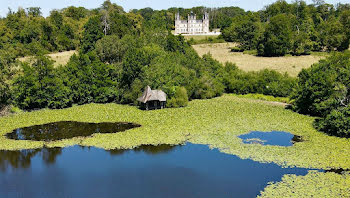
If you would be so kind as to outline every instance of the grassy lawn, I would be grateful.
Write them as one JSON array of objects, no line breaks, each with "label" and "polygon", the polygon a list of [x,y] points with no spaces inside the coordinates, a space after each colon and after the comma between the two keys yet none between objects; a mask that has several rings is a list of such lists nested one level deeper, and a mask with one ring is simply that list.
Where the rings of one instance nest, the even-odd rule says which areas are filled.
[{"label": "grassy lawn", "polygon": [[325,54],[323,52],[322,54],[318,53],[307,56],[296,56],[274,57],[259,57],[245,53],[237,52],[230,52],[230,48],[235,46],[237,44],[231,43],[218,43],[216,44],[205,44],[193,45],[193,47],[197,52],[201,56],[209,52],[211,53],[214,58],[223,63],[228,62],[236,63],[239,68],[245,71],[256,71],[261,70],[266,68],[275,70],[284,73],[286,72],[292,76],[296,76],[303,68],[307,68],[318,61],[323,58]]},{"label": "grassy lawn", "polygon": [[[47,55],[52,58],[55,62],[55,66],[63,65],[67,64],[71,56],[75,53],[78,53],[74,50],[70,51],[61,52],[49,54]],[[29,60],[33,57],[23,57],[18,59],[23,62],[26,61],[31,61]]]},{"label": "grassy lawn", "polygon": [[209,38],[215,39],[219,36],[217,35],[182,35],[186,38],[184,39],[190,40],[192,38],[196,41],[203,40],[207,40]]},{"label": "grassy lawn", "polygon": [[[152,111],[142,111],[135,107],[115,104],[90,104],[59,110],[44,110],[22,113],[0,118],[0,150],[14,150],[47,147],[63,147],[75,145],[92,146],[106,149],[123,148],[132,148],[144,144],[156,145],[161,144],[181,144],[187,141],[196,144],[206,144],[213,148],[217,148],[222,152],[236,155],[243,159],[250,159],[264,163],[272,162],[283,166],[322,169],[339,168],[350,169],[350,139],[331,137],[317,131],[311,126],[314,118],[298,114],[289,110],[285,110],[283,105],[276,104],[266,101],[231,95],[224,96],[208,100],[195,100],[190,102],[188,107],[176,109],[167,109]],[[91,137],[83,138],[76,138],[52,142],[9,140],[3,135],[17,128],[48,123],[58,121],[105,122],[129,122],[140,123],[142,127],[133,129],[123,133],[107,134],[95,134]],[[328,193],[335,193],[343,189],[350,179],[350,174],[340,175],[333,173],[316,173],[310,172],[306,177],[311,181],[304,185],[302,176],[295,177],[285,176],[282,182],[271,184],[262,195],[269,197],[276,194],[276,188],[278,194],[289,192],[285,186],[292,182],[299,182],[298,190],[316,190],[318,186],[312,185],[316,182],[325,180],[326,188],[321,190]],[[255,144],[245,144],[236,136],[254,131],[273,131],[273,130],[290,132],[296,135],[302,136],[305,141],[290,147],[266,146]],[[332,187],[326,185],[329,179],[338,183],[333,182]]]}]

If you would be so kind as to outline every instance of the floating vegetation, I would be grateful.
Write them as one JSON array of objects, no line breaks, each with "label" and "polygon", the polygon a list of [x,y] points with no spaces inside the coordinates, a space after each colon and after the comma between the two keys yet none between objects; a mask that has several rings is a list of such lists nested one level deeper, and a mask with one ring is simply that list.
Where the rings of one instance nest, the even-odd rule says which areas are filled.
[{"label": "floating vegetation", "polygon": [[243,135],[237,136],[242,139],[244,143],[253,144],[269,145],[286,146],[292,146],[293,144],[293,138],[295,138],[295,140],[299,140],[296,136],[290,133],[284,132],[275,131],[269,132],[264,132],[254,131]]},{"label": "floating vegetation", "polygon": [[[281,106],[272,105],[265,102],[246,98],[240,98],[233,95],[224,95],[224,96],[208,100],[195,100],[190,102],[188,107],[184,108],[145,112],[131,106],[114,104],[90,104],[59,110],[43,110],[18,114],[0,118],[0,150],[13,150],[30,149],[46,147],[63,147],[75,145],[90,146],[107,149],[134,148],[141,145],[181,144],[187,141],[198,144],[207,144],[214,148],[218,148],[223,152],[236,155],[244,159],[249,158],[263,163],[273,162],[282,166],[322,169],[339,168],[350,169],[350,139],[345,139],[328,136],[315,130],[312,125],[314,118],[286,110]],[[43,141],[17,140],[8,139],[5,134],[19,128],[23,128],[35,125],[41,125],[61,121],[68,121],[98,123],[105,122],[129,122],[141,124],[142,127],[134,128],[122,133],[109,133],[103,134],[99,133],[86,137],[78,137],[48,142]],[[279,146],[266,146],[258,144],[244,144],[238,136],[245,134],[248,131],[291,131],[294,135],[301,136],[304,141],[287,147]]]},{"label": "floating vegetation", "polygon": [[[59,110],[43,110],[17,114],[0,118],[0,150],[14,150],[31,149],[47,147],[66,147],[74,145],[103,148],[107,150],[129,148],[134,148],[142,145],[181,144],[187,141],[196,144],[207,144],[213,148],[217,148],[222,152],[235,155],[243,159],[251,159],[255,161],[266,163],[272,162],[285,167],[296,167],[316,169],[350,169],[350,139],[339,138],[326,135],[315,130],[312,125],[314,118],[296,113],[286,109],[282,106],[270,104],[263,101],[242,98],[232,95],[224,95],[224,96],[208,100],[192,100],[186,108],[172,109],[145,112],[131,106],[114,104],[90,104]],[[61,121],[69,121],[99,123],[104,122],[126,122],[139,123],[142,127],[134,128],[122,133],[108,133],[104,134],[98,133],[90,137],[78,137],[48,142],[42,141],[20,140],[9,139],[4,135],[16,129],[35,125],[39,125]],[[258,144],[244,144],[238,136],[245,134],[248,131],[291,131],[294,135],[301,136],[303,141],[288,147],[280,146],[266,146]],[[328,178],[321,176],[326,173],[313,175],[320,180]],[[331,189],[342,189],[336,182]],[[312,186],[305,186],[304,190],[310,190]],[[350,180],[347,175],[343,179]]]},{"label": "floating vegetation", "polygon": [[266,187],[259,197],[262,198],[278,198],[282,197],[286,198],[295,197],[325,197],[344,198],[349,197],[350,193],[350,175],[349,173],[342,175],[336,173],[330,172],[326,173],[311,171],[306,176],[286,175],[283,177],[281,182],[273,183]]},{"label": "floating vegetation", "polygon": [[264,145],[266,142],[266,140],[262,140],[258,138],[250,138],[248,139],[244,139],[243,141],[244,143],[255,144],[259,144]]},{"label": "floating vegetation", "polygon": [[113,133],[125,131],[133,128],[140,127],[141,125],[130,123],[119,122],[113,123],[90,123],[80,122],[64,121],[60,121],[62,122],[57,122],[40,125],[36,125],[28,127],[21,128],[13,130],[13,132],[5,134],[9,139],[22,140],[47,141],[52,141],[65,139],[69,139],[75,137],[86,137],[96,133]]}]

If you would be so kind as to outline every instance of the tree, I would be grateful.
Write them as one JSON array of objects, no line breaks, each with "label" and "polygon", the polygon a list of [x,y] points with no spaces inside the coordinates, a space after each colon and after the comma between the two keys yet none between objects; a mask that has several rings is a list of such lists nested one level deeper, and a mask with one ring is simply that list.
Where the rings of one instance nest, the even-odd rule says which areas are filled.
[{"label": "tree", "polygon": [[343,31],[345,34],[345,39],[343,40],[341,48],[343,49],[347,49],[349,48],[350,40],[350,9],[349,9],[342,12],[340,18],[340,23],[341,23],[343,27]]},{"label": "tree", "polygon": [[37,17],[41,16],[42,12],[41,13],[41,8],[39,7],[31,7],[27,8],[27,10],[28,15],[29,15],[33,17]]},{"label": "tree", "polygon": [[58,29],[60,29],[62,27],[63,23],[63,15],[59,12],[61,11],[55,10],[54,10],[50,12],[50,20],[54,26]]},{"label": "tree", "polygon": [[255,15],[251,14],[253,15],[248,15],[240,17],[235,18],[234,21],[229,28],[226,28],[223,32],[223,36],[226,41],[237,42],[239,43],[241,49],[251,50],[252,49],[256,49],[257,44],[260,37],[262,33],[262,25],[260,22],[259,18]]},{"label": "tree", "polygon": [[88,11],[85,8],[81,7],[77,7],[71,6],[67,8],[64,11],[65,16],[73,18],[75,20],[79,20],[86,17]]},{"label": "tree", "polygon": [[127,42],[118,38],[120,37],[116,35],[112,35],[110,36],[106,36],[98,41],[97,40],[96,47],[96,52],[101,61],[107,63],[111,64],[114,63],[122,62],[123,59],[128,46],[124,43]]},{"label": "tree", "polygon": [[340,108],[333,110],[323,118],[319,119],[318,118],[314,124],[314,125],[317,129],[331,135],[342,137],[346,137],[349,138],[350,136],[350,108],[349,106],[344,108]]},{"label": "tree", "polygon": [[282,56],[289,52],[291,45],[292,36],[290,16],[288,16],[285,14],[279,14],[273,17],[272,17],[263,35],[262,39],[259,43],[258,47],[258,51],[259,55],[266,56]]},{"label": "tree", "polygon": [[188,96],[187,91],[185,87],[178,87],[176,86],[172,88],[172,92],[168,92],[168,96],[169,98],[167,103],[167,107],[172,107],[176,108],[180,107],[184,107],[188,105]]},{"label": "tree", "polygon": [[337,51],[335,50],[344,51],[342,50],[348,49],[349,46],[343,43],[346,42],[346,35],[344,31],[343,26],[340,22],[340,21],[333,17],[332,17],[326,21],[321,22],[320,27],[320,38],[322,46],[328,51]]},{"label": "tree", "polygon": [[298,84],[295,91],[292,96],[295,101],[293,106],[296,111],[301,113],[324,117],[329,114],[332,110],[342,107],[347,106],[350,100],[350,52],[348,51],[342,53],[336,53],[324,60],[322,60],[318,63],[307,69],[303,69],[298,76]]},{"label": "tree", "polygon": [[93,50],[96,42],[97,41],[103,37],[103,31],[101,26],[100,19],[98,16],[94,16],[93,18],[92,16],[84,26],[83,37],[81,43],[81,49],[83,53],[86,53]]},{"label": "tree", "polygon": [[5,105],[9,104],[11,96],[10,83],[13,77],[14,71],[13,71],[16,64],[16,62],[14,54],[13,55],[11,51],[8,51],[0,50],[0,109]]},{"label": "tree", "polygon": [[38,56],[32,65],[25,63],[22,64],[23,74],[18,76],[14,81],[13,94],[14,92],[14,101],[17,106],[23,109],[28,109],[47,108],[45,107],[54,108],[61,108],[66,107],[71,105],[71,101],[68,96],[69,90],[63,84],[62,80],[58,78],[57,74],[54,69],[53,65],[53,61],[48,58],[44,56]]}]

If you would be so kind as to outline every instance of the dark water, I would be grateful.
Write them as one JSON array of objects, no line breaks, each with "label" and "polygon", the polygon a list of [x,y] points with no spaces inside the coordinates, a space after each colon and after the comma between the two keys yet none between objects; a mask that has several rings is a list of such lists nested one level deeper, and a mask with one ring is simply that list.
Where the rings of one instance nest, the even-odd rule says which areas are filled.
[{"label": "dark water", "polygon": [[136,127],[140,127],[140,125],[131,123],[86,123],[80,122],[62,121],[64,122],[59,122],[42,125],[38,125],[17,129],[6,135],[9,139],[24,140],[49,141],[52,141],[64,139],[69,139],[75,137],[83,137],[90,136],[95,133],[113,133],[125,131]]},{"label": "dark water", "polygon": [[294,135],[290,133],[278,131],[266,132],[264,132],[254,131],[243,135],[237,136],[242,139],[244,143],[251,144],[253,143],[258,144],[267,145],[288,146],[292,146],[294,143],[303,141],[301,140],[303,139],[299,136]]},{"label": "dark water", "polygon": [[67,148],[62,148],[13,151],[0,151],[0,197],[51,197],[133,197],[188,197],[195,198],[212,197],[255,197],[271,181],[280,181],[284,174],[292,174],[303,175],[307,174],[307,169],[293,168],[284,169],[274,164],[264,164],[248,160],[243,160],[235,156],[221,153],[217,150],[211,150],[205,145],[186,144],[185,146],[171,146],[167,145],[157,146],[145,146],[132,150],[118,150],[106,151],[101,149],[76,146]]}]

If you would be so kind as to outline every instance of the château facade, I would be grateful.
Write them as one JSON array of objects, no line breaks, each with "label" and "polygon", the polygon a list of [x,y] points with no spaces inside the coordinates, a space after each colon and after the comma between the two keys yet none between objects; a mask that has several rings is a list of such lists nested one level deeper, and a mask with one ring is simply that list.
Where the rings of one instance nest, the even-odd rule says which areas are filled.
[{"label": "ch\u00e2teau facade", "polygon": [[189,13],[187,20],[181,20],[180,15],[178,12],[175,16],[175,33],[176,35],[181,34],[206,34],[210,33],[209,30],[209,15],[207,12],[203,15],[203,19],[201,20],[197,20],[197,17],[192,11],[190,15]]}]

